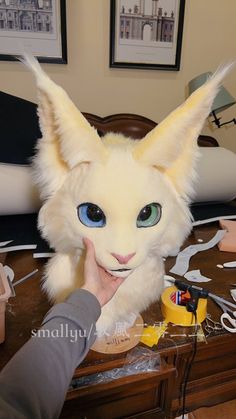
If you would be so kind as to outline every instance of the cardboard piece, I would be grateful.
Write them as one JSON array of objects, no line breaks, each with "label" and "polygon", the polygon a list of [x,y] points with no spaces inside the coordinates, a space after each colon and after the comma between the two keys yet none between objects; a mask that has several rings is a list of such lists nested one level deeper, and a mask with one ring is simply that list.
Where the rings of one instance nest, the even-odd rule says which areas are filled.
[{"label": "cardboard piece", "polygon": [[121,353],[127,351],[131,349],[138,344],[142,336],[143,332],[143,320],[140,314],[136,319],[132,327],[125,329],[122,325],[126,324],[121,322],[116,324],[116,331],[112,334],[105,333],[102,337],[97,338],[91,349],[95,351],[100,353],[111,354]]}]

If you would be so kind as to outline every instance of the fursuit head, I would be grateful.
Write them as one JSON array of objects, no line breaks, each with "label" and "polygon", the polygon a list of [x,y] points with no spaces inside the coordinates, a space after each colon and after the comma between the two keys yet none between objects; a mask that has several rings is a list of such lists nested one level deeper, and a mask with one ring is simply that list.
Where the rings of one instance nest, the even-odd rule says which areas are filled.
[{"label": "fursuit head", "polygon": [[229,71],[230,65],[220,69],[202,86],[140,141],[135,141],[120,134],[108,133],[102,139],[73,103],[63,89],[52,81],[43,70],[36,59],[26,54],[22,60],[33,72],[36,78],[39,99],[38,112],[42,137],[38,142],[34,165],[35,178],[40,190],[43,203],[39,213],[38,224],[43,237],[49,242],[55,253],[46,266],[43,288],[53,302],[62,302],[74,290],[83,285],[84,246],[82,238],[86,237],[94,243],[97,263],[111,274],[125,279],[113,298],[102,309],[102,313],[97,323],[98,334],[114,329],[116,322],[126,322],[131,324],[137,315],[159,298],[163,288],[164,268],[163,257],[172,254],[181,246],[191,229],[191,218],[189,204],[194,192],[195,164],[198,154],[197,140],[225,74]]}]

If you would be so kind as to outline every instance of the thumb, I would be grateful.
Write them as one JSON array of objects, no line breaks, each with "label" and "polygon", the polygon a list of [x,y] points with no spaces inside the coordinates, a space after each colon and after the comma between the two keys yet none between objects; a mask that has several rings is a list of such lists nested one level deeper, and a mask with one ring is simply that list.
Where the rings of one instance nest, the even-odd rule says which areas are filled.
[{"label": "thumb", "polygon": [[95,253],[94,246],[92,242],[92,241],[87,238],[83,238],[83,242],[85,246],[86,252],[85,261],[90,261],[95,259]]}]

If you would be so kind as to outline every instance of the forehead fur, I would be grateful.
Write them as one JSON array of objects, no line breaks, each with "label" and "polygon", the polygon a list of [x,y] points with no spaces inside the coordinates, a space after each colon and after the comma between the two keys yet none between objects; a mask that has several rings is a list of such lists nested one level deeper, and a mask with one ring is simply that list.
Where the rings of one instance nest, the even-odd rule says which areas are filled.
[{"label": "forehead fur", "polygon": [[[78,200],[77,204],[84,202],[92,202],[98,205],[105,206],[109,213],[112,209],[118,213],[123,212],[127,214],[129,207],[135,211],[150,203],[155,202],[162,203],[166,197],[170,195],[170,188],[174,193],[174,189],[170,184],[164,174],[156,168],[135,159],[132,152],[135,146],[135,141],[120,135],[110,133],[104,137],[103,142],[107,150],[107,159],[102,162],[97,162],[91,163],[87,166],[86,175],[83,182],[78,182],[81,175],[75,168],[68,178],[67,184],[73,184],[73,191],[74,199]],[[78,177],[78,180],[74,180]]]}]

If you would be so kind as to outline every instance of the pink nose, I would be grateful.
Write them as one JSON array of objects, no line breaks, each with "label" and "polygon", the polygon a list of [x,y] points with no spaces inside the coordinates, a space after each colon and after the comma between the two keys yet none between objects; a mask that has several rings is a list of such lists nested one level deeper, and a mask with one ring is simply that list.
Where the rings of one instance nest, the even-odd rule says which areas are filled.
[{"label": "pink nose", "polygon": [[128,255],[124,256],[114,253],[111,253],[112,256],[115,257],[120,264],[126,264],[135,254],[136,253],[132,253]]}]

